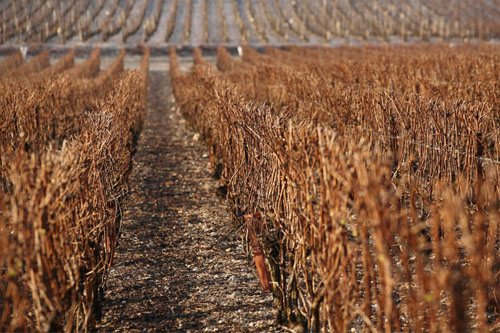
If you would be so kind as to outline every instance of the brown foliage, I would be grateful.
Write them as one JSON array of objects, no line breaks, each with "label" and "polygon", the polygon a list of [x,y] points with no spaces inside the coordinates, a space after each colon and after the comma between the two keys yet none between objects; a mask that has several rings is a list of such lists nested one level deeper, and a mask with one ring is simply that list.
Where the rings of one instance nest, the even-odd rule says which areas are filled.
[{"label": "brown foliage", "polygon": [[[272,281],[271,285],[283,320],[297,323],[313,330],[344,331],[361,328],[376,331],[453,331],[477,329],[481,331],[498,329],[500,321],[498,310],[498,226],[499,208],[497,130],[495,100],[497,48],[481,45],[474,49],[437,46],[343,48],[332,50],[309,50],[277,51],[270,57],[245,48],[241,64],[219,50],[218,66],[223,72],[198,60],[190,73],[180,73],[176,62],[171,62],[173,83],[177,101],[191,124],[203,134],[214,157],[214,168],[219,169],[235,216],[241,221],[246,214],[262,213],[264,223],[259,242],[265,253]],[[445,87],[447,81],[454,89],[435,90],[436,86]],[[477,78],[488,85],[477,88]],[[418,84],[421,94],[414,90]]]},{"label": "brown foliage", "polygon": [[[2,173],[10,185],[0,198],[0,267],[0,330],[36,330],[40,331],[87,330],[93,327],[98,310],[99,287],[103,282],[111,264],[119,226],[120,210],[120,199],[126,192],[126,182],[129,171],[134,138],[139,132],[145,107],[146,81],[149,54],[146,50],[141,70],[123,71],[123,52],[109,68],[93,79],[82,79],[69,83],[64,75],[46,81],[45,90],[49,91],[58,85],[68,95],[52,95],[52,106],[62,104],[68,107],[57,112],[70,112],[73,108],[79,110],[78,125],[71,134],[47,132],[46,128],[38,128],[37,137],[64,137],[62,144],[48,139],[26,150],[23,146],[13,148],[6,163],[2,163]],[[29,113],[28,106],[14,100],[18,105],[16,112],[33,121],[36,114]],[[41,99],[32,102],[50,112],[49,106]],[[34,89],[30,81],[23,81],[26,90]],[[12,129],[8,127],[1,132],[7,137]],[[81,110],[81,104],[89,107]]]},{"label": "brown foliage", "polygon": [[45,68],[49,65],[49,51],[50,50],[46,49],[39,54],[28,62],[23,63],[21,66],[12,69],[3,74],[4,79],[9,77],[16,78],[22,77],[35,72],[38,72]]},{"label": "brown foliage", "polygon": [[23,61],[23,57],[20,51],[17,51],[17,52],[5,59],[0,63],[0,74],[2,74],[7,71],[9,71],[21,65]]}]

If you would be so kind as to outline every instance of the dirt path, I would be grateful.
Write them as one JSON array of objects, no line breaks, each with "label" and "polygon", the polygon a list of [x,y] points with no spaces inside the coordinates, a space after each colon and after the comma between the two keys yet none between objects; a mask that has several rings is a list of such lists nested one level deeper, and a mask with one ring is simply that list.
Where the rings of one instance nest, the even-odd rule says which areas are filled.
[{"label": "dirt path", "polygon": [[114,264],[108,280],[103,307],[103,318],[97,327],[98,331],[223,331],[227,332],[250,331],[268,332],[276,330],[273,320],[272,297],[262,293],[257,279],[244,254],[241,241],[232,230],[231,219],[224,202],[215,195],[216,182],[210,175],[205,147],[196,139],[196,135],[186,129],[184,120],[172,102],[168,71],[150,73],[150,89],[148,93],[148,112],[134,158],[134,165],[130,180],[130,193],[124,204],[122,229]]}]

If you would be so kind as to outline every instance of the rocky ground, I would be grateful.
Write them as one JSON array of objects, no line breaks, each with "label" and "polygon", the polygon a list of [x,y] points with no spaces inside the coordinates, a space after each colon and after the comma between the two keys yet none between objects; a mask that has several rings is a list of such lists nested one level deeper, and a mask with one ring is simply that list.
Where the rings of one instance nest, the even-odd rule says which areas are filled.
[{"label": "rocky ground", "polygon": [[216,195],[217,182],[211,175],[206,147],[198,139],[198,135],[186,129],[185,122],[174,103],[168,74],[166,70],[156,71],[152,68],[148,98],[148,108],[142,133],[139,140],[130,179],[130,192],[123,206],[123,217],[119,242],[115,259],[104,293],[103,316],[97,327],[97,331],[173,331],[270,332],[279,330],[273,319],[272,295],[262,293],[255,271],[243,249],[240,232],[236,231],[225,202]]}]

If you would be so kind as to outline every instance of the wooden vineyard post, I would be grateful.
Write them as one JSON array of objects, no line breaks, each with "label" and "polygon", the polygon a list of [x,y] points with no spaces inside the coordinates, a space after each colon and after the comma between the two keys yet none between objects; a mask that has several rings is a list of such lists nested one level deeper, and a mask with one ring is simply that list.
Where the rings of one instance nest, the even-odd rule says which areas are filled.
[{"label": "wooden vineyard post", "polygon": [[255,213],[253,214],[244,215],[245,222],[247,227],[251,246],[255,264],[257,269],[259,280],[264,292],[269,293],[270,291],[270,274],[266,266],[264,253],[257,237],[261,234],[263,225],[261,215],[260,213]]}]

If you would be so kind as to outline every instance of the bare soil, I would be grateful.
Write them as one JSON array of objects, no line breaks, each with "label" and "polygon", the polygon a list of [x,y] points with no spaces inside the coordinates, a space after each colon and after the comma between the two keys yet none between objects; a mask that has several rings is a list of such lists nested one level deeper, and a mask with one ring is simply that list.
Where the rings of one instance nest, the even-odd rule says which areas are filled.
[{"label": "bare soil", "polygon": [[150,72],[147,114],[134,158],[132,172],[130,176],[130,192],[124,202],[120,237],[114,262],[104,293],[103,316],[97,327],[97,331],[181,331],[266,332],[278,330],[273,319],[272,295],[262,293],[255,271],[243,249],[240,232],[236,231],[225,202],[216,195],[217,182],[210,171],[207,150],[196,134],[188,130],[183,119],[174,103],[167,71]]}]

